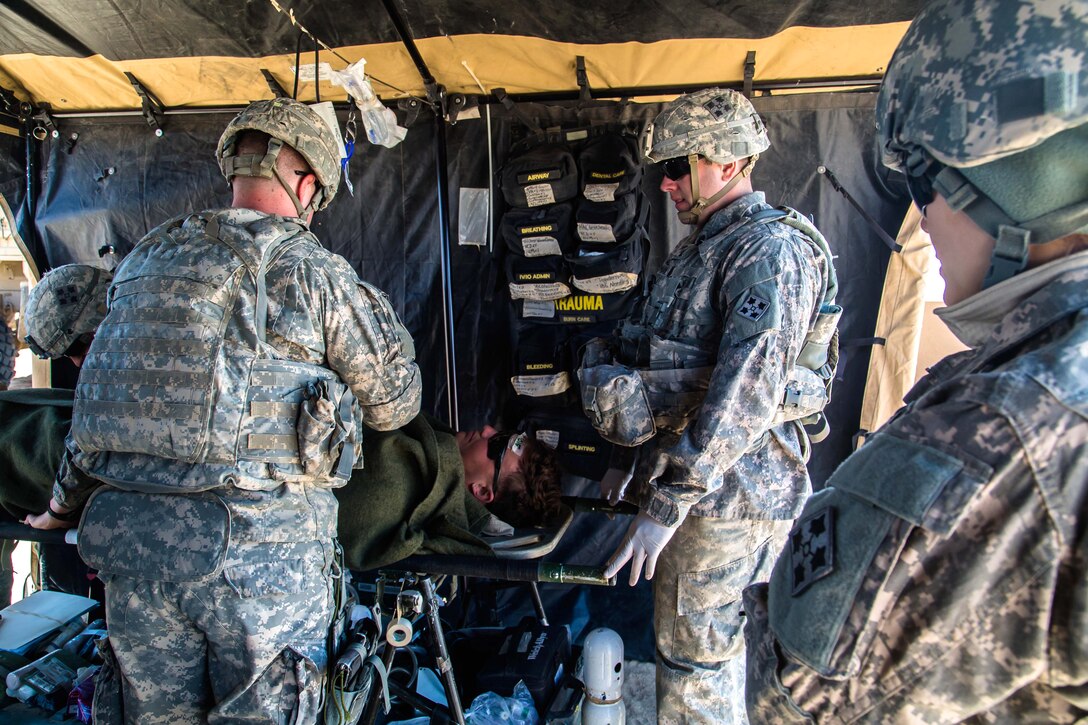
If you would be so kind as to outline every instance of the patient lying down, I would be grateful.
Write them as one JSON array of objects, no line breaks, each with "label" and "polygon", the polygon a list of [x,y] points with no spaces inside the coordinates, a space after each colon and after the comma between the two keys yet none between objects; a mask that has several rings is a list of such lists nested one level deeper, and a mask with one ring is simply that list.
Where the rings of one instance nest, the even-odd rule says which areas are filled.
[{"label": "patient lying down", "polygon": [[[338,533],[349,569],[373,569],[417,553],[488,555],[491,550],[478,537],[495,517],[516,527],[545,524],[560,510],[559,469],[554,451],[532,438],[519,434],[504,436],[488,425],[479,431],[455,433],[436,419],[421,413],[401,430],[383,432],[365,430],[363,437],[363,468],[354,471],[349,484],[334,491],[339,502]],[[58,522],[44,513],[51,496],[52,482],[64,452],[64,437],[70,427],[73,391],[54,389],[0,391],[0,505],[13,517],[40,528],[54,528]]]}]

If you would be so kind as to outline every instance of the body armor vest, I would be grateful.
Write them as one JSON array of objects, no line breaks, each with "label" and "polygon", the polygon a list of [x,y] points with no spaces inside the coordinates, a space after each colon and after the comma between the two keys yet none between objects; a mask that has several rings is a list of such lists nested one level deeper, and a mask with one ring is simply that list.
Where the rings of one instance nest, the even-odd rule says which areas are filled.
[{"label": "body armor vest", "polygon": [[145,237],[120,266],[110,290],[110,309],[90,348],[77,385],[72,430],[89,474],[121,488],[146,491],[197,491],[217,487],[240,477],[335,484],[347,481],[359,450],[360,407],[355,397],[334,371],[316,365],[284,359],[265,340],[268,310],[265,277],[267,270],[289,247],[317,240],[299,223],[242,209],[223,212],[206,212],[164,224]]},{"label": "body armor vest", "polygon": [[[808,332],[801,352],[792,366],[773,426],[795,419],[807,424],[819,423],[830,395],[830,388],[838,358],[837,325],[842,309],[834,304],[837,285],[831,254],[824,237],[804,216],[794,210],[769,208],[756,213],[724,238],[711,245],[687,244],[670,256],[655,276],[649,296],[638,313],[621,324],[617,349],[604,350],[590,345],[583,359],[583,402],[590,419],[596,422],[612,421],[596,427],[605,438],[622,445],[639,445],[659,429],[681,435],[703,403],[717,359],[722,331],[721,312],[714,298],[714,276],[674,272],[679,269],[720,269],[734,241],[756,223],[782,222],[798,230],[826,261],[829,272],[823,283],[820,312]],[[626,370],[621,374],[609,369],[607,375],[594,374],[589,368],[600,365]],[[821,440],[826,430],[812,435],[814,440]]]}]

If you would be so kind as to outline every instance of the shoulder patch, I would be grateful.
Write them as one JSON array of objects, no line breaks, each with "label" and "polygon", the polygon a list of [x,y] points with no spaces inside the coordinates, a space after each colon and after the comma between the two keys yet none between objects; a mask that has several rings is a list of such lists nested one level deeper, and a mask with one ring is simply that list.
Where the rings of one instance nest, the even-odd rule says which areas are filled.
[{"label": "shoulder patch", "polygon": [[818,580],[832,573],[834,569],[834,508],[829,505],[815,511],[801,519],[790,532],[789,541],[790,566],[792,585],[791,594],[796,597]]},{"label": "shoulder patch", "polygon": [[770,306],[770,301],[753,293],[749,293],[743,303],[737,307],[737,314],[752,321],[758,321],[766,312]]}]

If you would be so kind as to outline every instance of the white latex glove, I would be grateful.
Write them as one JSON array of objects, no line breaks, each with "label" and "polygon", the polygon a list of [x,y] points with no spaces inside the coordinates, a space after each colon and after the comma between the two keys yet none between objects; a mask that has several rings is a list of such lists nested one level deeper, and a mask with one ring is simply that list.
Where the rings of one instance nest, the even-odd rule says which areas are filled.
[{"label": "white latex glove", "polygon": [[601,498],[606,500],[613,506],[619,503],[625,491],[633,476],[634,465],[633,463],[629,471],[617,468],[609,468],[600,481],[600,492]]},{"label": "white latex glove", "polygon": [[630,526],[623,541],[606,565],[604,575],[607,579],[615,576],[628,560],[632,561],[629,579],[629,586],[635,586],[645,564],[645,577],[648,581],[654,576],[658,556],[675,533],[676,528],[662,525],[643,512],[640,512]]}]

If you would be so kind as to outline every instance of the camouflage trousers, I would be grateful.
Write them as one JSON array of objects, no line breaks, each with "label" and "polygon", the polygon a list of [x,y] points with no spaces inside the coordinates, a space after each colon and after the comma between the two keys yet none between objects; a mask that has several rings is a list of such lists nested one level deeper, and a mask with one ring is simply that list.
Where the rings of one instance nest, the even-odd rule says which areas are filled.
[{"label": "camouflage trousers", "polygon": [[96,684],[94,722],[177,725],[204,723],[314,723],[321,711],[327,664],[327,635],[332,617],[332,543],[307,542],[232,545],[223,572],[209,582],[179,583],[143,580],[105,573],[107,622],[109,633],[105,665]]},{"label": "camouflage trousers", "polygon": [[717,725],[746,725],[743,621],[741,613],[741,594],[744,587],[755,581],[766,581],[791,528],[792,521],[756,521],[687,517],[660,556],[653,581],[655,634],[657,650],[656,686],[658,723],[662,725],[704,723]]}]

